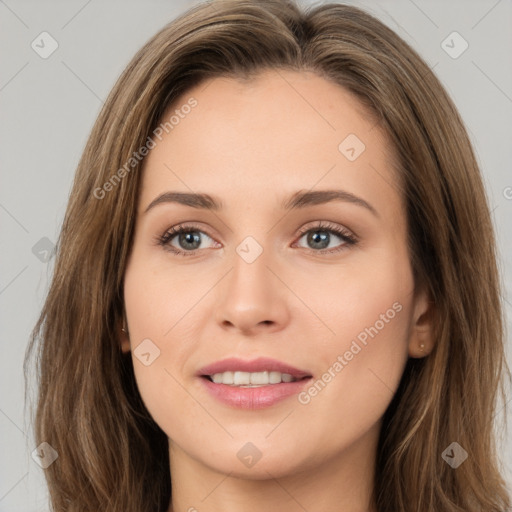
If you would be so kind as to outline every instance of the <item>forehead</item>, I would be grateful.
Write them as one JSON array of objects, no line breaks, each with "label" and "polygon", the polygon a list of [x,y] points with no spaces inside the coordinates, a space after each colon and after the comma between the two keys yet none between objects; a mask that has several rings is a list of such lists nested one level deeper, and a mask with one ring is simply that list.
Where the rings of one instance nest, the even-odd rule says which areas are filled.
[{"label": "forehead", "polygon": [[384,132],[376,124],[373,117],[353,94],[336,84],[310,72],[296,72],[270,69],[250,79],[218,77],[208,80],[182,94],[167,110],[163,117],[159,134],[161,139],[154,137],[155,146],[145,158],[140,208],[146,207],[156,195],[165,190],[202,191],[242,204],[249,198],[283,198],[290,192],[301,189],[342,187],[356,193],[376,196],[395,192],[395,202],[400,200],[393,185],[397,181],[392,169],[393,152]]}]

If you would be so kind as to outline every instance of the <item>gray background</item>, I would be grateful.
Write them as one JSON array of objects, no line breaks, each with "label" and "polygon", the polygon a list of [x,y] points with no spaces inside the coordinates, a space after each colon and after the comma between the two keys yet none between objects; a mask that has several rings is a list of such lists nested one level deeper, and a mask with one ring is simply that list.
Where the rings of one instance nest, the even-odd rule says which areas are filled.
[{"label": "gray background", "polygon": [[[42,306],[52,270],[53,259],[46,260],[60,229],[75,169],[90,130],[103,102],[118,76],[142,44],[166,23],[196,2],[172,1],[46,1],[0,0],[0,50],[1,54],[0,99],[1,112],[0,135],[2,155],[0,201],[1,248],[0,298],[2,355],[0,363],[0,512],[48,510],[43,470],[30,458],[34,447],[29,416],[24,413],[22,363],[29,335]],[[453,1],[392,0],[347,2],[366,8],[392,28],[416,49],[435,71],[455,101],[469,130],[485,179],[498,236],[501,266],[503,274],[508,331],[512,314],[512,231],[510,223],[512,208],[512,68],[510,57],[512,46],[512,4],[510,0]],[[30,45],[45,30],[58,42],[58,49],[44,60]],[[443,49],[442,42],[456,30],[470,46],[456,59]],[[512,483],[512,441],[509,428],[500,451],[506,470],[507,482]],[[448,39],[452,54],[462,48],[462,40]],[[508,352],[510,365],[512,361],[509,335]],[[503,420],[504,412],[499,411],[496,419]]]}]

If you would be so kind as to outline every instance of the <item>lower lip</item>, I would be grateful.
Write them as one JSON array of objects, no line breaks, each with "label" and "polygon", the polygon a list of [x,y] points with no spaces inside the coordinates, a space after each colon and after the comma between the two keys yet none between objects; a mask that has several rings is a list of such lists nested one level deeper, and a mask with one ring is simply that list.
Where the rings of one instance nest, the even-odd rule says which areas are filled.
[{"label": "lower lip", "polygon": [[205,377],[200,377],[207,390],[218,400],[229,406],[241,409],[260,409],[269,407],[283,400],[299,393],[312,378],[307,378],[292,382],[275,384],[249,388],[214,383]]}]

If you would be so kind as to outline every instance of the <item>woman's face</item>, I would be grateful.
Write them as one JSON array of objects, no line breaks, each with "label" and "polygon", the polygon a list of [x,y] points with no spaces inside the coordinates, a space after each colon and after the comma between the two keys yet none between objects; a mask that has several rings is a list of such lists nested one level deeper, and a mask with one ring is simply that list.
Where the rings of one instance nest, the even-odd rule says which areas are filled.
[{"label": "woman's face", "polygon": [[[391,145],[350,92],[311,73],[266,71],[248,83],[226,78],[210,80],[184,94],[165,115],[166,129],[160,129],[146,158],[133,247],[125,275],[124,290],[129,339],[121,337],[123,351],[131,350],[137,384],[148,411],[170,440],[171,457],[186,457],[216,471],[252,478],[276,477],[324,464],[352,451],[375,448],[381,419],[397,388],[408,356],[420,357],[432,349],[428,343],[422,353],[418,345],[426,340],[420,318],[427,308],[427,297],[415,293],[407,245],[407,230],[404,203],[392,164]],[[187,228],[190,233],[168,234],[170,228]],[[195,194],[208,194],[208,200],[195,198]]]}]

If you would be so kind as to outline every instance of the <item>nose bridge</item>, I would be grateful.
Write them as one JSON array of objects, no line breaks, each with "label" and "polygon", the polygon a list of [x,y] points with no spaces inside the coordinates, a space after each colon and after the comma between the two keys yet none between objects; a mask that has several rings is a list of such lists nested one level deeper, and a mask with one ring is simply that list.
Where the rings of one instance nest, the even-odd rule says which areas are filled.
[{"label": "nose bridge", "polygon": [[274,259],[271,248],[273,231],[269,232],[267,223],[264,219],[264,212],[256,210],[250,206],[239,203],[238,208],[239,215],[235,233],[234,253],[231,261],[233,268],[230,278],[231,285],[243,293],[246,284],[251,288],[253,293],[260,293],[259,286],[268,281],[271,273],[266,266],[276,266],[272,263]]},{"label": "nose bridge", "polygon": [[271,255],[269,249],[261,244],[253,237],[246,237],[236,248],[232,260],[233,269],[229,279],[230,297],[236,300],[236,307],[243,308],[243,304],[246,303],[246,307],[259,307],[270,302],[273,288],[274,288],[270,282],[271,273],[266,266],[271,264]]}]

